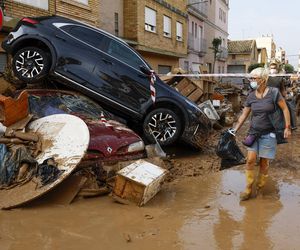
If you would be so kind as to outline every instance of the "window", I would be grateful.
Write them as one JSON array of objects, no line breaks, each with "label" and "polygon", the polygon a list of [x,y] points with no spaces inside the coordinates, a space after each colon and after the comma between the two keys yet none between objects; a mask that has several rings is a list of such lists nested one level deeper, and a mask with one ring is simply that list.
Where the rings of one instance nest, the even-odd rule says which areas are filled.
[{"label": "window", "polygon": [[176,22],[176,40],[179,41],[183,41],[183,24],[179,22]]},{"label": "window", "polygon": [[60,28],[70,35],[90,45],[99,49],[100,49],[103,42],[106,37],[98,32],[92,30],[84,27],[73,25],[67,25]]},{"label": "window", "polygon": [[171,66],[165,65],[158,65],[158,74],[166,74],[170,72],[171,72],[172,68]]},{"label": "window", "polygon": [[220,7],[219,10],[219,19],[222,20],[222,11]]},{"label": "window", "polygon": [[49,7],[48,0],[15,0],[15,2],[17,2],[32,6],[42,9],[48,10]]},{"label": "window", "polygon": [[196,23],[195,24],[195,37],[196,39],[198,35],[197,34],[197,27],[198,27]]},{"label": "window", "polygon": [[189,72],[189,61],[184,61],[184,70],[187,72]]},{"label": "window", "polygon": [[164,26],[164,36],[169,37],[171,37],[171,18],[166,16],[163,16]]},{"label": "window", "polygon": [[152,32],[156,32],[156,11],[147,7],[145,7],[145,30]]},{"label": "window", "polygon": [[124,63],[129,65],[133,67],[138,70],[140,70],[140,66],[145,64],[135,53],[125,46],[117,41],[113,40],[111,40],[108,46],[107,53],[123,62]]},{"label": "window", "polygon": [[85,5],[88,5],[88,0],[73,0],[80,3],[81,3]]},{"label": "window", "polygon": [[114,13],[114,24],[115,28],[114,26],[115,31],[115,35],[118,36],[119,36],[119,17],[118,13]]},{"label": "window", "polygon": [[235,60],[236,59],[236,55],[232,55],[232,59]]},{"label": "window", "polygon": [[194,22],[192,22],[192,36],[194,36]]},{"label": "window", "polygon": [[226,22],[226,13],[224,11],[223,16],[223,20],[225,24]]}]

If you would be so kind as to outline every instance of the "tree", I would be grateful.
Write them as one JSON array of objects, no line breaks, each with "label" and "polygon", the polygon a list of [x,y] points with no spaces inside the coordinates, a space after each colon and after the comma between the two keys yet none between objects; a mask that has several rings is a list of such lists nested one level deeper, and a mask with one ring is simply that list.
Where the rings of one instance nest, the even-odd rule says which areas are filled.
[{"label": "tree", "polygon": [[263,63],[253,63],[255,64],[251,64],[248,68],[248,73],[249,73],[256,68],[260,67],[264,67],[266,65]]},{"label": "tree", "polygon": [[285,72],[288,73],[293,73],[294,71],[294,67],[290,64],[285,64],[284,67]]},{"label": "tree", "polygon": [[222,42],[221,38],[214,38],[212,42],[212,47],[209,48],[212,49],[214,54],[214,59],[212,71],[214,73],[216,58],[217,58],[217,54],[221,52],[220,47],[220,46]]}]

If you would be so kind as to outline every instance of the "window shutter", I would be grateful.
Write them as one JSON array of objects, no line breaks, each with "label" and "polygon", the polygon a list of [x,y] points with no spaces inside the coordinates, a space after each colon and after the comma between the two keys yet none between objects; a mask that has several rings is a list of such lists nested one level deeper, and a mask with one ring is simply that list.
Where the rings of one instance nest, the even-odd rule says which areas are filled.
[{"label": "window shutter", "polygon": [[162,17],[164,18],[164,34],[167,36],[171,36],[171,18],[170,18],[166,16]]},{"label": "window shutter", "polygon": [[150,25],[156,27],[156,11],[153,10],[147,7],[145,7],[145,23]]},{"label": "window shutter", "polygon": [[49,5],[48,0],[13,0],[16,2],[22,3],[27,5],[34,6],[38,8],[45,9],[43,10],[47,10],[49,9]]},{"label": "window shutter", "polygon": [[182,23],[178,22],[176,22],[176,34],[177,40],[182,41],[183,35],[183,27]]}]

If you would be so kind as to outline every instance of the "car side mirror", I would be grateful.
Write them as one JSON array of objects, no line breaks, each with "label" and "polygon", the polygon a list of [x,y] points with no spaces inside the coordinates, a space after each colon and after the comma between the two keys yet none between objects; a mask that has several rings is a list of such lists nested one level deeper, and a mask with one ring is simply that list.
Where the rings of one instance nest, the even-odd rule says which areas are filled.
[{"label": "car side mirror", "polygon": [[151,71],[143,65],[142,66],[141,64],[140,69],[143,73],[147,75],[151,75]]}]

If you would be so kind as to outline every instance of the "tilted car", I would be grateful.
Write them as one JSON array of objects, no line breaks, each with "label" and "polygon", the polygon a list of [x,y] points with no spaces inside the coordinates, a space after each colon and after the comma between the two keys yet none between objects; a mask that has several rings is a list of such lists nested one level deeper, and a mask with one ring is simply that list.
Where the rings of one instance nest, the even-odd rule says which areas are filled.
[{"label": "tilted car", "polygon": [[121,123],[113,119],[114,117],[91,99],[72,91],[40,89],[28,89],[27,91],[29,95],[29,111],[36,118],[41,118],[49,115],[65,113],[74,115],[82,119],[87,124],[90,134],[90,142],[82,164],[98,163],[105,162],[112,162],[121,160],[138,159],[145,156],[144,147],[144,143],[138,135]]},{"label": "tilted car", "polygon": [[137,124],[142,124],[144,134],[148,140],[154,142],[154,136],[159,143],[163,145],[172,144],[180,138],[197,147],[203,146],[209,134],[211,127],[210,121],[196,105],[166,84],[157,76],[154,84],[156,95],[155,103],[151,100],[150,81],[152,72],[150,67],[142,57],[122,40],[106,32],[89,25],[62,17],[53,16],[49,17],[23,18],[3,42],[2,47],[13,56],[12,66],[15,75],[21,80],[27,83],[39,81],[46,77],[60,82],[93,98],[108,110]]}]

